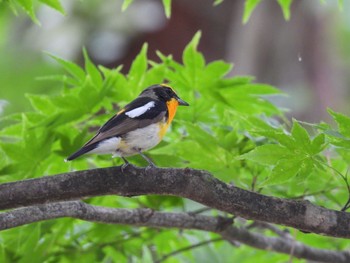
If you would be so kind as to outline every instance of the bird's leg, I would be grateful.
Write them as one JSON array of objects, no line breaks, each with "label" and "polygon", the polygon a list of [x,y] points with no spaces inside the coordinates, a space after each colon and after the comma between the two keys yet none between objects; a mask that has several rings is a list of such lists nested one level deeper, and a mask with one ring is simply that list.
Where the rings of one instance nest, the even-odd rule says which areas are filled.
[{"label": "bird's leg", "polygon": [[148,163],[149,164],[147,168],[157,167],[152,161],[151,159],[144,154],[139,150],[138,151],[138,152]]},{"label": "bird's leg", "polygon": [[125,157],[121,157],[123,160],[124,161],[124,165],[129,165],[130,164],[126,158]]},{"label": "bird's leg", "polygon": [[125,169],[125,168],[131,165],[125,157],[120,157],[123,159],[124,163],[121,167],[121,170],[123,174]]}]

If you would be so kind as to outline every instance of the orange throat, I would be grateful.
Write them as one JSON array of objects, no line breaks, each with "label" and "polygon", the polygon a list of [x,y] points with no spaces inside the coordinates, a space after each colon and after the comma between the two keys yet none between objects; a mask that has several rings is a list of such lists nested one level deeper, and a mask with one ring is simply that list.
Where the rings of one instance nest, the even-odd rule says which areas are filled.
[{"label": "orange throat", "polygon": [[162,139],[166,132],[176,113],[177,108],[179,104],[177,100],[174,98],[167,102],[168,113],[169,115],[167,121],[161,127],[160,132],[159,130],[159,135],[160,139]]},{"label": "orange throat", "polygon": [[171,98],[171,100],[167,102],[168,113],[169,113],[168,119],[167,121],[168,125],[171,123],[176,113],[177,108],[179,104],[177,100],[173,98],[172,100]]}]

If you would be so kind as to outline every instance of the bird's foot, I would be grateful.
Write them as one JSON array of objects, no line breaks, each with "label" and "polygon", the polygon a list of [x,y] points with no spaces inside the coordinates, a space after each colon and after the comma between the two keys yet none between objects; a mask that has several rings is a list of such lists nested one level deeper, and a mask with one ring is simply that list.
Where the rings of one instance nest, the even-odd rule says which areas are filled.
[{"label": "bird's foot", "polygon": [[123,156],[122,158],[124,162],[125,163],[121,166],[121,170],[124,175],[124,171],[125,172],[127,168],[134,168],[135,166],[127,161]]},{"label": "bird's foot", "polygon": [[121,168],[123,175],[125,171],[126,173],[126,169],[133,168],[135,168],[135,165],[132,164],[128,162],[129,163],[124,163],[120,168],[120,170]]},{"label": "bird's foot", "polygon": [[124,175],[125,169],[131,164],[129,163],[125,163],[121,166],[121,170]]},{"label": "bird's foot", "polygon": [[153,171],[151,170],[158,168],[153,162],[152,163],[148,163],[150,164],[146,167],[145,166],[145,170],[146,174],[150,174],[149,173]]},{"label": "bird's foot", "polygon": [[147,161],[149,165],[145,168],[147,169],[149,167],[153,168],[156,167],[156,166],[151,159],[144,154],[142,153],[140,149],[137,149],[137,150],[141,157],[145,158],[143,159]]}]

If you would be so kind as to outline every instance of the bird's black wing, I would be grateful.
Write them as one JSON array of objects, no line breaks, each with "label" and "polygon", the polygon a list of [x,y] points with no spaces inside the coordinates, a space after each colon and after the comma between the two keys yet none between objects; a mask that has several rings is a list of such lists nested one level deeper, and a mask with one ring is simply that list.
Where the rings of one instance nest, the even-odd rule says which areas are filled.
[{"label": "bird's black wing", "polygon": [[[107,121],[99,130],[97,134],[90,140],[80,149],[67,158],[68,161],[72,160],[96,148],[100,142],[108,138],[121,136],[127,133],[136,129],[145,127],[151,124],[161,121],[164,117],[167,118],[168,114],[167,105],[163,102],[154,100],[151,98],[145,97],[141,97],[134,100],[118,113]],[[150,103],[154,106],[147,108],[141,108]],[[136,109],[136,112],[133,114],[129,113]],[[144,109],[140,110],[137,109]]]},{"label": "bird's black wing", "polygon": [[[96,135],[88,142],[83,147],[102,141],[102,140],[116,136],[120,136],[129,132],[136,129],[145,127],[151,124],[156,123],[162,120],[167,114],[167,108],[166,104],[160,101],[157,101],[147,97],[141,97],[136,99],[128,105],[117,114],[110,119],[101,127]],[[130,112],[136,109],[138,109],[151,102],[154,102],[154,106],[151,107],[141,114],[137,116],[130,117]]]}]

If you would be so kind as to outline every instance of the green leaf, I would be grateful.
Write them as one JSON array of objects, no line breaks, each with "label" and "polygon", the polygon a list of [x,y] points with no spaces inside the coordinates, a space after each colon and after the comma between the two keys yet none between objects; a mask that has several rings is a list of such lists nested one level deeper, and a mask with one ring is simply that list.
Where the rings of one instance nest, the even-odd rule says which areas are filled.
[{"label": "green leaf", "polygon": [[199,30],[194,36],[191,41],[186,47],[183,53],[182,60],[183,58],[184,69],[180,73],[185,80],[184,85],[189,86],[195,89],[200,89],[202,86],[202,77],[205,66],[205,60],[202,54],[197,51],[197,49],[201,35]]},{"label": "green leaf", "polygon": [[205,61],[203,55],[196,51],[201,37],[201,33],[199,30],[193,37],[191,41],[186,47],[183,53],[182,58],[183,62],[186,67],[187,71],[188,69],[189,77],[193,80],[197,79],[196,78],[196,71],[201,70],[204,68]]},{"label": "green leaf", "polygon": [[74,63],[63,59],[58,57],[51,54],[47,54],[64,67],[64,69],[68,72],[74,77],[78,80],[82,82],[85,78],[85,74],[84,70]]},{"label": "green leaf", "polygon": [[52,103],[50,100],[50,97],[42,95],[36,95],[26,94],[26,96],[30,101],[30,102],[34,109],[44,114],[51,114],[57,110],[57,109]]},{"label": "green leaf", "polygon": [[152,255],[152,251],[151,253],[150,248],[145,245],[143,246],[142,247],[142,261],[146,263],[149,263],[154,262]]},{"label": "green leaf", "polygon": [[298,176],[300,176],[300,179],[304,180],[306,177],[310,176],[310,175],[314,169],[315,165],[315,163],[312,159],[308,158],[306,158],[300,162],[300,169],[298,173]]},{"label": "green leaf", "polygon": [[238,112],[245,114],[264,114],[268,116],[275,115],[281,115],[281,111],[274,105],[266,99],[261,98],[261,95],[271,95],[278,94],[280,91],[268,85],[256,84],[246,84],[244,85],[235,85],[230,88],[227,86],[219,90],[218,91],[224,100],[226,104],[231,106],[231,108]]},{"label": "green leaf", "polygon": [[103,262],[110,262],[108,261],[117,262],[127,262],[127,259],[124,254],[119,251],[115,248],[111,246],[104,246],[102,250],[106,256]]},{"label": "green leaf", "polygon": [[171,15],[171,2],[173,1],[169,0],[162,0],[165,12],[166,17],[169,19]]},{"label": "green leaf", "polygon": [[[227,86],[221,91],[229,92],[233,94],[237,97],[242,96],[247,96],[268,95],[275,95],[280,94],[283,92],[282,91],[270,85],[262,84],[248,83],[250,84],[238,85]],[[227,90],[230,89],[230,91]]]},{"label": "green leaf", "polygon": [[60,0],[38,0],[43,3],[44,3],[49,6],[61,13],[64,14],[65,12],[63,6],[61,4]]},{"label": "green leaf", "polygon": [[52,103],[58,108],[63,110],[64,111],[72,111],[78,108],[80,108],[76,106],[79,105],[81,101],[79,100],[81,99],[76,96],[78,95],[69,94],[71,95],[53,96],[52,99]]},{"label": "green leaf", "polygon": [[295,140],[297,144],[298,148],[300,148],[307,152],[310,152],[311,148],[310,150],[311,143],[309,135],[307,131],[295,120],[293,120],[293,125],[291,133],[292,136]]},{"label": "green leaf", "polygon": [[270,177],[261,184],[260,186],[264,186],[278,184],[284,183],[293,177],[297,175],[297,174],[301,168],[301,160],[297,159],[296,160],[290,159],[281,159],[273,169],[271,174]]},{"label": "green leaf", "polygon": [[130,5],[135,0],[124,0],[122,5],[121,10],[124,12]]},{"label": "green leaf", "polygon": [[[4,151],[2,151],[4,150],[0,148],[0,170],[2,170],[5,166],[7,163],[7,157]],[[1,147],[1,143],[0,145]]]},{"label": "green leaf", "polygon": [[145,73],[147,69],[148,64],[147,57],[148,44],[146,42],[142,47],[142,49],[133,62],[131,66],[128,74],[129,84],[138,91],[143,88],[143,84]]},{"label": "green leaf", "polygon": [[145,73],[145,80],[144,87],[152,85],[156,83],[164,83],[167,78],[168,67],[163,64],[153,64],[149,70],[148,70],[146,75]]},{"label": "green leaf", "polygon": [[292,2],[292,0],[278,0],[278,2],[283,12],[283,13],[285,20],[289,20],[290,18],[290,6]]},{"label": "green leaf", "polygon": [[213,5],[216,6],[222,3],[224,0],[215,0]]},{"label": "green leaf", "polygon": [[338,0],[338,5],[340,10],[343,11],[344,10],[343,5],[344,7],[343,2],[343,0]]},{"label": "green leaf", "polygon": [[347,116],[341,113],[336,112],[331,110],[332,109],[328,109],[329,114],[331,115],[336,122],[338,126],[339,132],[343,135],[350,137],[350,117]]},{"label": "green leaf", "polygon": [[[194,53],[196,53],[197,49],[201,36],[201,31],[197,31],[196,33],[190,42],[186,47],[183,53],[183,59],[185,65],[186,63],[186,61],[191,60]],[[192,63],[188,63],[189,65]]]},{"label": "green leaf", "polygon": [[196,142],[200,143],[203,147],[206,147],[214,150],[218,145],[218,143],[216,139],[213,135],[206,131],[201,127],[197,124],[192,123],[188,122],[180,122],[185,125],[186,129],[188,132],[190,136],[190,137],[195,138]]},{"label": "green leaf", "polygon": [[270,139],[276,140],[278,142],[289,149],[296,149],[297,147],[297,146],[294,139],[283,131],[284,130],[273,129],[269,129],[271,130],[261,130],[253,131],[256,133],[266,137]]},{"label": "green leaf", "polygon": [[184,51],[185,54],[186,50],[186,49],[190,49],[197,50],[201,37],[201,33],[202,34],[200,30],[198,31],[197,31],[191,40],[187,45]]},{"label": "green leaf", "polygon": [[108,96],[115,93],[114,90],[116,86],[117,88],[117,83],[119,83],[121,79],[124,79],[124,76],[120,71],[122,67],[120,66],[116,68],[112,69],[108,69],[101,66],[99,66],[99,69],[102,73],[104,77],[103,87],[102,88],[99,93],[100,99],[105,98],[103,97]]},{"label": "green leaf", "polygon": [[220,145],[224,148],[229,151],[231,151],[235,148],[237,148],[236,146],[239,141],[237,133],[233,131],[229,131],[231,132],[226,132],[226,135],[222,136],[220,136]]},{"label": "green leaf", "polygon": [[34,224],[36,225],[32,225],[26,226],[27,230],[22,228],[17,241],[22,240],[21,245],[19,248],[18,252],[20,253],[29,255],[29,254],[33,255],[33,256],[32,260],[37,261],[38,259],[38,254],[36,250],[37,246],[39,242],[41,230],[40,232],[40,224]]},{"label": "green leaf", "polygon": [[85,63],[85,68],[86,72],[90,77],[93,83],[98,87],[102,87],[103,80],[100,72],[96,66],[92,63],[89,57],[85,48],[84,47],[83,52]]},{"label": "green leaf", "polygon": [[243,16],[243,22],[245,25],[248,21],[252,13],[256,7],[261,1],[262,0],[246,0],[245,3],[244,11]]},{"label": "green leaf", "polygon": [[93,108],[102,98],[100,98],[99,93],[95,86],[90,83],[86,83],[81,89],[78,97],[81,100],[80,105],[81,103],[80,109],[84,109],[84,112],[89,113]]},{"label": "green leaf", "polygon": [[311,145],[311,153],[313,154],[317,154],[324,150],[327,144],[325,142],[325,135],[323,134],[319,134],[312,140]]},{"label": "green leaf", "polygon": [[222,88],[230,88],[235,86],[239,86],[247,84],[250,84],[254,79],[253,77],[249,76],[237,76],[227,79],[222,79],[220,82],[221,89]]},{"label": "green leaf", "polygon": [[33,5],[33,1],[31,0],[17,0],[17,2],[26,12],[36,24],[40,25],[40,23],[35,14]]},{"label": "green leaf", "polygon": [[290,151],[290,150],[283,146],[275,144],[267,144],[258,147],[249,152],[238,157],[238,159],[245,159],[253,161],[263,165],[276,165],[276,163],[282,159],[288,158],[293,156],[293,155]]},{"label": "green leaf", "polygon": [[205,82],[210,81],[210,82],[217,81],[222,78],[232,70],[233,65],[220,60],[209,63],[207,66],[206,65],[204,77],[206,78]]}]

